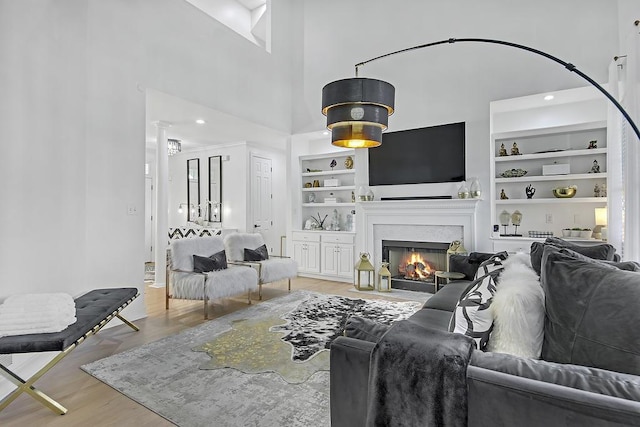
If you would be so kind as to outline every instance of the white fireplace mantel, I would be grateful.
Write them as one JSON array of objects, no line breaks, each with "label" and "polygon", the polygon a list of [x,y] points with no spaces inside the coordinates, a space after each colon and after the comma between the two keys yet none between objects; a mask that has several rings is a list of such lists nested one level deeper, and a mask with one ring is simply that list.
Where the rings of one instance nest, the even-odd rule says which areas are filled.
[{"label": "white fireplace mantel", "polygon": [[419,240],[426,239],[430,241],[448,243],[453,240],[462,239],[465,247],[469,250],[475,249],[476,241],[476,207],[479,199],[435,199],[431,200],[399,200],[358,202],[356,206],[356,254],[363,252],[369,252],[372,260],[377,264],[381,261],[381,239],[393,239],[404,240],[408,234],[419,236]]}]

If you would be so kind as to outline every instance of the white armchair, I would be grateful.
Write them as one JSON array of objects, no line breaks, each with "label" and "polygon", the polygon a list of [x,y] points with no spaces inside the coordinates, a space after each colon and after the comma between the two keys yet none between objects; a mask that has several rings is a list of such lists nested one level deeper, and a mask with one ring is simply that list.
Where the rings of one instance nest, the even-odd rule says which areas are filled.
[{"label": "white armchair", "polygon": [[173,240],[170,245],[170,261],[167,268],[166,301],[166,309],[169,309],[169,299],[204,300],[204,318],[208,320],[208,300],[227,297],[247,292],[248,296],[248,303],[251,304],[251,291],[258,289],[258,275],[255,269],[244,266],[231,266],[220,270],[203,273],[194,272],[194,255],[206,258],[225,250],[224,242],[220,236]]},{"label": "white armchair", "polygon": [[298,266],[295,260],[287,257],[281,257],[272,255],[268,255],[268,259],[257,261],[249,261],[245,259],[245,249],[254,250],[265,244],[264,240],[262,235],[257,233],[234,233],[224,237],[224,242],[227,256],[230,261],[235,263],[251,265],[257,270],[259,277],[259,299],[262,299],[262,285],[282,280],[288,280],[288,290],[291,291],[291,279],[297,277],[298,271]]}]

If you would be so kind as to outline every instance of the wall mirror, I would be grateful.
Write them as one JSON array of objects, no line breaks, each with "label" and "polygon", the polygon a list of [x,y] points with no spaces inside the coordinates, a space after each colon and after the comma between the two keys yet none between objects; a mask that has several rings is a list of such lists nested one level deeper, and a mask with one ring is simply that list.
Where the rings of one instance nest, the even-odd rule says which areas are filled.
[{"label": "wall mirror", "polygon": [[209,158],[209,201],[208,220],[211,222],[222,222],[222,207],[221,203],[222,199],[222,161],[221,156],[213,156]]},{"label": "wall mirror", "polygon": [[195,222],[200,215],[200,184],[199,186],[200,168],[199,159],[189,159],[187,162],[187,202],[188,206],[187,221],[191,221]]}]

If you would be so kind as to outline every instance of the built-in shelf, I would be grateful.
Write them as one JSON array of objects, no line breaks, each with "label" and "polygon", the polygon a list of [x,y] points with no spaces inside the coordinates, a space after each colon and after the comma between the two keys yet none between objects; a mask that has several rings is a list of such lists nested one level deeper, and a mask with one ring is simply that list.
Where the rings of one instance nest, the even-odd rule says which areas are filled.
[{"label": "built-in shelf", "polygon": [[560,175],[538,176],[529,176],[506,178],[496,178],[495,181],[497,183],[506,183],[529,182],[555,181],[568,180],[600,179],[607,179],[607,173],[588,173],[586,174],[574,174]]},{"label": "built-in shelf", "polygon": [[303,188],[302,191],[305,192],[309,192],[328,191],[341,191],[345,190],[347,191],[351,190],[355,190],[355,186],[338,186],[336,187],[317,187]]},{"label": "built-in shelf", "polygon": [[607,154],[607,148],[598,148],[596,149],[588,149],[570,150],[570,149],[559,151],[554,151],[542,153],[538,153],[517,155],[512,155],[499,157],[495,157],[495,162],[510,162],[517,161],[534,160],[552,158],[556,158],[569,157],[590,155],[603,154]]},{"label": "built-in shelf", "polygon": [[515,131],[499,132],[493,134],[493,138],[496,140],[527,138],[538,136],[549,136],[557,134],[572,133],[576,132],[606,128],[607,124],[606,120],[599,121],[593,121],[582,123],[567,125],[542,128],[534,128]]},{"label": "built-in shelf", "polygon": [[549,204],[584,203],[607,203],[607,197],[575,197],[573,198],[541,198],[525,199],[521,198],[519,199],[504,199],[496,200],[494,204],[498,205],[521,204]]},{"label": "built-in shelf", "polygon": [[348,174],[355,174],[355,170],[353,169],[345,169],[341,170],[326,171],[314,172],[303,172],[302,175],[304,177],[325,176],[339,175]]},{"label": "built-in shelf", "polygon": [[355,203],[350,203],[341,202],[337,203],[303,203],[302,206],[305,207],[320,207],[318,208],[327,207],[355,207]]}]

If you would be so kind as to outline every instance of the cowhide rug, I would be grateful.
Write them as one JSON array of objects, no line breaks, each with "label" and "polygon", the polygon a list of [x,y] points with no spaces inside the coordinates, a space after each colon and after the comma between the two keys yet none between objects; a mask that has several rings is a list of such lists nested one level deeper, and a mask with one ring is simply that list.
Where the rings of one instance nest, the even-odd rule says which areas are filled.
[{"label": "cowhide rug", "polygon": [[421,307],[421,302],[392,302],[380,300],[353,299],[340,296],[311,293],[305,293],[304,298],[294,308],[282,309],[279,313],[253,318],[240,319],[233,322],[231,329],[217,336],[212,340],[194,348],[194,351],[203,351],[211,356],[211,361],[199,366],[203,369],[234,368],[246,373],[277,372],[289,383],[298,383],[306,381],[313,373],[329,369],[328,350],[332,341],[342,334],[347,318],[355,315],[386,324],[407,318]]}]

